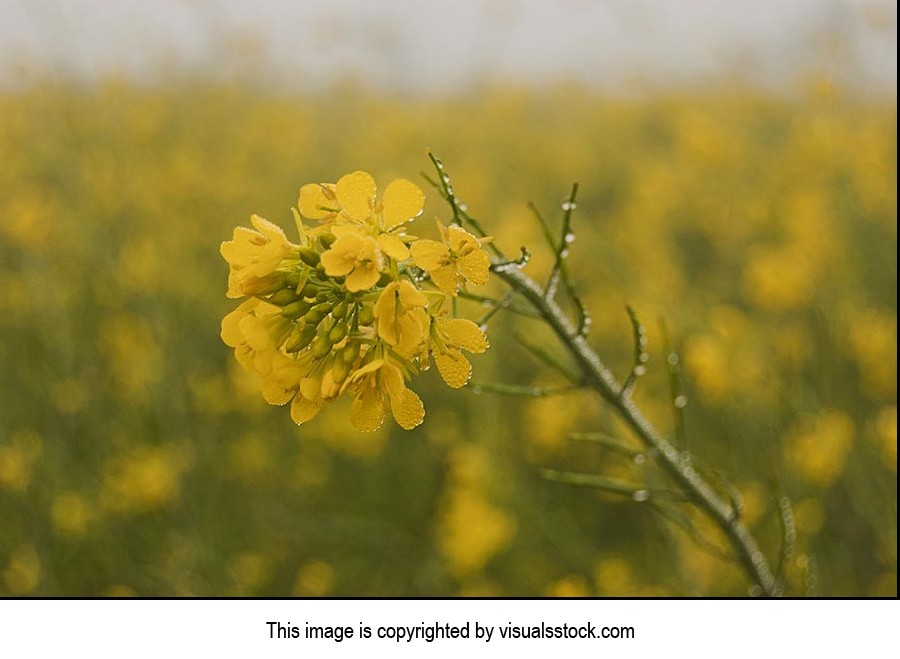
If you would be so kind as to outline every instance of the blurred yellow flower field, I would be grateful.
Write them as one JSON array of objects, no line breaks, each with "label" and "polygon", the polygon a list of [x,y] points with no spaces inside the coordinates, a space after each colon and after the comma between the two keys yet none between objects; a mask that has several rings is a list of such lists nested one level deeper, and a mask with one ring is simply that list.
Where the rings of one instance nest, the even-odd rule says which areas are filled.
[{"label": "blurred yellow flower field", "polygon": [[[778,554],[778,497],[785,492],[795,501],[799,546],[787,569],[790,594],[897,595],[896,384],[896,106],[893,99],[860,98],[817,80],[784,96],[740,86],[614,96],[567,85],[533,91],[494,88],[475,94],[415,100],[378,95],[356,87],[297,97],[251,86],[147,86],[112,80],[96,87],[50,84],[0,92],[0,475],[0,595],[685,595],[745,593],[740,571],[640,504],[541,479],[542,467],[573,468],[618,477],[647,465],[566,439],[573,432],[600,431],[630,440],[599,402],[577,391],[552,398],[520,399],[447,387],[433,368],[415,380],[427,413],[424,423],[407,432],[388,424],[362,435],[348,421],[352,401],[339,398],[301,426],[267,403],[219,336],[221,320],[236,304],[225,297],[228,268],[218,249],[253,212],[289,229],[301,185],[366,169],[379,181],[412,180],[424,190],[429,148],[447,163],[458,195],[506,253],[533,250],[526,272],[546,272],[553,264],[528,201],[554,224],[573,181],[581,184],[568,263],[578,293],[592,313],[591,342],[622,377],[631,366],[630,303],[647,323],[650,360],[634,395],[660,429],[673,432],[659,318],[664,318],[683,365],[687,447],[698,463],[720,469],[746,499],[745,516],[769,554]],[[500,313],[489,323],[490,350],[469,355],[476,383],[555,384],[553,371],[530,357],[521,342],[554,348],[548,337],[523,318]],[[485,274],[465,256],[481,246],[462,235],[439,243],[435,222],[451,219],[437,194],[427,194],[423,214],[408,224],[410,234],[426,238],[410,257],[427,272],[445,268],[447,290]],[[357,259],[360,244],[405,258],[407,247],[391,229],[416,215],[416,198],[373,237],[351,234],[323,260],[333,275],[372,279]],[[476,319],[488,309],[459,298],[460,315]]]}]

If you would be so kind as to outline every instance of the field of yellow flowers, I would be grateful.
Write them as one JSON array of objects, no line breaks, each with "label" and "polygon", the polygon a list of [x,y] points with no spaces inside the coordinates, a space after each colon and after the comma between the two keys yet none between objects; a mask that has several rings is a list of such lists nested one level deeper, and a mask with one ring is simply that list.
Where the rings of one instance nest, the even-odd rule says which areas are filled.
[{"label": "field of yellow flowers", "polygon": [[[542,467],[571,468],[621,477],[636,467],[619,456],[569,442],[572,431],[624,432],[587,393],[524,399],[445,388],[433,368],[416,382],[427,411],[425,423],[408,433],[388,423],[376,433],[361,434],[348,422],[348,405],[340,400],[302,427],[265,402],[219,337],[221,318],[235,305],[224,297],[228,270],[218,248],[254,212],[291,231],[299,186],[363,168],[385,183],[399,176],[419,181],[428,196],[425,211],[409,231],[428,235],[449,212],[418,174],[429,167],[426,148],[444,158],[460,197],[507,254],[528,245],[535,254],[526,271],[539,273],[552,262],[526,202],[533,202],[553,222],[573,181],[581,185],[570,264],[577,291],[593,314],[591,342],[621,375],[630,367],[629,303],[647,322],[651,359],[635,397],[662,430],[673,431],[657,319],[664,317],[683,364],[686,437],[693,457],[734,481],[746,501],[746,518],[771,556],[778,552],[778,497],[787,493],[794,501],[798,540],[788,571],[788,594],[895,595],[897,591],[896,358],[896,106],[894,100],[860,99],[820,80],[786,96],[736,86],[613,96],[566,85],[535,91],[500,89],[433,99],[399,98],[352,88],[299,97],[246,86],[141,86],[114,80],[94,87],[50,83],[0,93],[0,565],[0,595],[698,595],[746,593],[741,572],[643,505],[540,478]],[[499,314],[488,327],[491,349],[471,358],[477,381],[552,385],[547,367],[530,360],[516,337],[546,340],[517,317]]]}]

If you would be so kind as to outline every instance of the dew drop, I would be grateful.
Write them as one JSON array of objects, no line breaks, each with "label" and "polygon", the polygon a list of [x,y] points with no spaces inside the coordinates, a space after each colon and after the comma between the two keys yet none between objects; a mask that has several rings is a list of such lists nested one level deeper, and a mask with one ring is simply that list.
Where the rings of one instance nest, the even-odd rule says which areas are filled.
[{"label": "dew drop", "polygon": [[566,201],[564,202],[563,202],[561,206],[562,210],[567,211],[571,211],[576,209],[578,205],[574,202]]},{"label": "dew drop", "polygon": [[646,372],[646,367],[642,366],[643,365],[637,365],[639,366],[635,366],[633,370],[633,374],[638,377],[643,376]]},{"label": "dew drop", "polygon": [[569,254],[569,250],[567,249],[563,249],[560,253],[560,257],[563,258],[567,258]]},{"label": "dew drop", "polygon": [[634,462],[639,465],[644,464],[646,460],[646,456],[644,454],[640,453],[634,456]]},{"label": "dew drop", "polygon": [[576,233],[570,232],[565,235],[564,239],[565,243],[570,244],[575,241],[576,237]]},{"label": "dew drop", "polygon": [[687,398],[683,395],[679,395],[674,399],[673,403],[677,409],[683,409],[687,404]]},{"label": "dew drop", "polygon": [[483,332],[486,332],[487,328],[488,327],[486,323],[483,323],[479,325],[479,329]]},{"label": "dew drop", "polygon": [[674,353],[670,353],[667,358],[667,361],[670,365],[674,366],[678,365],[679,361],[678,355]]},{"label": "dew drop", "polygon": [[632,497],[634,501],[639,503],[648,501],[650,497],[650,493],[645,489],[641,489],[633,492]]},{"label": "dew drop", "polygon": [[463,203],[459,203],[458,206],[459,210],[463,212],[467,212],[468,208],[467,204]]}]

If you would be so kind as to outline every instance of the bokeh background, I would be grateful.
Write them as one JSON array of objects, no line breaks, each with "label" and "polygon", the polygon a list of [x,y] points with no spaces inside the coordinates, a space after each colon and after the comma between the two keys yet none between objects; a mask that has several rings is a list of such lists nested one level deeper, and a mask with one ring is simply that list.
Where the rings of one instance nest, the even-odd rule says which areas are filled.
[{"label": "bokeh background", "polygon": [[[551,262],[526,203],[533,202],[554,223],[573,180],[581,184],[570,263],[578,290],[593,313],[592,343],[620,375],[628,372],[632,347],[625,303],[633,305],[649,327],[651,361],[635,395],[650,417],[669,434],[673,425],[657,319],[664,318],[683,363],[688,447],[696,461],[732,480],[746,500],[746,517],[772,559],[778,551],[777,498],[786,492],[795,503],[798,548],[787,569],[789,595],[897,595],[896,356],[896,5],[882,0],[665,2],[487,0],[459,2],[133,2],[1,1],[0,16],[0,595],[744,595],[748,589],[741,573],[643,504],[543,480],[542,467],[569,468],[654,483],[653,467],[569,441],[572,431],[605,431],[633,441],[587,393],[526,400],[447,389],[431,371],[412,384],[426,402],[426,422],[412,433],[387,425],[376,434],[357,434],[340,404],[302,428],[265,402],[219,338],[227,270],[218,245],[254,211],[290,229],[298,186],[367,168],[381,183],[427,170],[426,147],[443,157],[461,198],[509,253],[529,244],[535,256],[526,271],[540,277]],[[521,349],[517,335],[555,350],[550,340],[522,318],[498,316],[490,322],[491,350],[473,360],[478,381],[553,384],[555,376]],[[433,193],[416,231],[425,235],[446,211]]]}]

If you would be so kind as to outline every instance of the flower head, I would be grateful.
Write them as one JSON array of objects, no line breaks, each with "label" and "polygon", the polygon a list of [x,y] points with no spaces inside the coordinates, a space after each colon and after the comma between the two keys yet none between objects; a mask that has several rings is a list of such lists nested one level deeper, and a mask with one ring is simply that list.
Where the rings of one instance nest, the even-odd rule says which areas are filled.
[{"label": "flower head", "polygon": [[[425,197],[417,186],[402,178],[389,183],[379,198],[373,178],[364,172],[354,172],[331,184],[302,186],[294,214],[300,236],[299,244],[291,243],[279,227],[255,215],[251,218],[252,228],[237,227],[232,240],[222,244],[221,251],[229,266],[228,296],[248,298],[222,320],[221,336],[245,370],[257,377],[264,399],[272,405],[289,405],[291,417],[298,424],[306,423],[344,392],[353,396],[349,419],[359,429],[369,431],[379,428],[389,412],[400,426],[409,430],[423,422],[425,406],[406,383],[434,362],[450,387],[462,387],[468,379],[472,368],[460,351],[483,352],[488,345],[483,333],[472,321],[446,318],[441,303],[461,285],[486,281],[489,260],[480,240],[458,227],[441,228],[442,242],[418,240],[405,234],[405,224],[422,212]],[[422,280],[413,263],[408,245],[412,245],[419,268],[431,271],[431,282]],[[300,215],[318,222],[317,227],[307,230]]]},{"label": "flower head", "polygon": [[330,249],[322,254],[321,261],[327,275],[334,277],[346,276],[346,289],[351,292],[357,292],[371,288],[377,283],[384,267],[384,260],[377,242],[372,238],[365,235],[361,236],[355,233],[347,233],[338,237]]},{"label": "flower head", "polygon": [[405,380],[402,369],[386,352],[383,357],[375,359],[353,373],[348,380],[348,389],[356,394],[350,410],[350,420],[361,431],[373,431],[378,429],[382,424],[386,415],[386,410],[390,410],[396,422],[403,428],[409,430],[422,423],[425,411],[421,399],[411,390],[406,387]]},{"label": "flower head", "polygon": [[439,372],[447,385],[453,388],[460,388],[467,383],[471,375],[472,368],[470,363],[460,350],[464,350],[474,353],[484,353],[489,346],[485,333],[471,320],[460,318],[439,320],[432,325],[432,339],[434,360]]},{"label": "flower head", "polygon": [[401,353],[407,355],[414,354],[425,340],[429,320],[425,310],[428,301],[425,295],[421,292],[408,280],[402,280],[388,285],[382,292],[374,308],[378,336]]},{"label": "flower head", "polygon": [[441,242],[427,239],[418,240],[411,246],[411,254],[415,265],[426,271],[439,289],[449,295],[456,296],[459,289],[465,287],[467,283],[482,285],[488,282],[490,263],[490,256],[481,246],[489,242],[490,238],[478,238],[460,227],[453,225],[447,227],[437,222],[442,238]]}]

